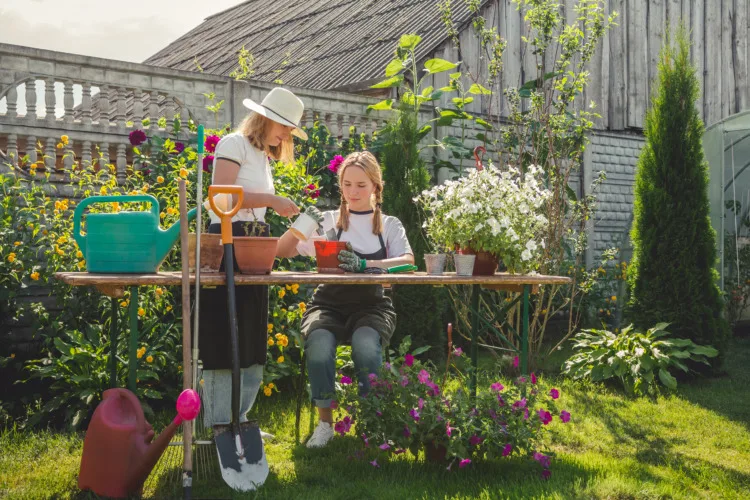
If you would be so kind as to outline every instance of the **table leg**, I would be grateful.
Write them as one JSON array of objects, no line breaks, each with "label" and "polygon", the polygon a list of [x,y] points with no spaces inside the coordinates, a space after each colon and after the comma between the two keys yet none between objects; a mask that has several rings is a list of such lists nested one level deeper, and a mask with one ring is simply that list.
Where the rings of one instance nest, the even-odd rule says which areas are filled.
[{"label": "table leg", "polygon": [[117,377],[117,336],[118,314],[118,299],[112,296],[111,301],[110,335],[110,349],[109,360],[110,382],[110,388],[116,388],[118,384]]},{"label": "table leg", "polygon": [[129,313],[130,319],[129,359],[128,366],[128,389],[135,393],[136,391],[137,369],[138,362],[137,355],[138,331],[138,286],[130,286],[130,302]]},{"label": "table leg", "polygon": [[470,315],[471,321],[471,362],[472,368],[470,380],[470,393],[473,399],[476,397],[477,387],[477,376],[478,354],[477,338],[480,324],[479,317],[479,309],[480,285],[472,285],[471,300],[472,314]]},{"label": "table leg", "polygon": [[530,285],[524,285],[523,288],[522,317],[522,328],[521,363],[521,371],[522,375],[528,375],[528,350],[529,320],[529,299]]}]

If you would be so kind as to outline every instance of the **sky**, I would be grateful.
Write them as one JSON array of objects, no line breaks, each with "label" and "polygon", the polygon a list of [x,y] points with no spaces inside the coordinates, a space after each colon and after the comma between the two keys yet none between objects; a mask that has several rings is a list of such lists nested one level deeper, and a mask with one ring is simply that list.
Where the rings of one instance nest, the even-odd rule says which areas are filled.
[{"label": "sky", "polygon": [[125,2],[116,2],[112,0],[0,0],[0,42],[131,62],[141,62],[196,26],[209,16],[243,2],[243,0],[131,0]]}]

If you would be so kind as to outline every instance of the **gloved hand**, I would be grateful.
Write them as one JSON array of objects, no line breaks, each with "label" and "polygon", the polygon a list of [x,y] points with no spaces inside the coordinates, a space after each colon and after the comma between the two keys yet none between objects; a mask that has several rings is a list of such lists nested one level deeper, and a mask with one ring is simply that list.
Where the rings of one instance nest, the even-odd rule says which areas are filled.
[{"label": "gloved hand", "polygon": [[316,221],[319,225],[323,223],[324,219],[323,215],[316,207],[311,205],[307,207],[303,212]]},{"label": "gloved hand", "polygon": [[345,250],[341,250],[338,255],[338,260],[342,263],[338,266],[347,272],[362,273],[366,267],[366,260],[359,257],[353,252],[351,245],[348,242]]}]

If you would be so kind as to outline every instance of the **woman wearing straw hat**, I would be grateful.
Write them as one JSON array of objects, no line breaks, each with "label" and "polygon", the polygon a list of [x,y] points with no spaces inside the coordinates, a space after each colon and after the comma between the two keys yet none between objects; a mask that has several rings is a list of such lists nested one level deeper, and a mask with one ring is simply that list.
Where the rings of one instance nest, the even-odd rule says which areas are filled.
[{"label": "woman wearing straw hat", "polygon": [[[300,211],[293,201],[275,194],[269,158],[286,162],[294,162],[294,146],[292,136],[307,140],[307,134],[298,127],[304,108],[302,101],[287,89],[277,87],[271,90],[260,104],[246,98],[242,104],[251,111],[235,131],[222,138],[216,147],[211,183],[219,185],[241,185],[244,191],[242,207],[232,220],[232,228],[235,236],[244,236],[243,224],[249,222],[261,223],[265,237],[270,235],[269,227],[263,220],[268,207],[285,217],[297,215]],[[201,357],[203,364],[203,387],[206,406],[206,425],[229,424],[231,420],[231,369],[229,322],[226,311],[226,289],[222,287],[202,288],[200,307],[200,329],[210,340],[201,346]],[[268,314],[268,287],[263,285],[237,287],[236,292],[241,374],[240,420],[245,422],[247,413],[253,404],[261,384],[267,349],[266,338]],[[220,219],[210,210],[209,233],[220,233]]]}]

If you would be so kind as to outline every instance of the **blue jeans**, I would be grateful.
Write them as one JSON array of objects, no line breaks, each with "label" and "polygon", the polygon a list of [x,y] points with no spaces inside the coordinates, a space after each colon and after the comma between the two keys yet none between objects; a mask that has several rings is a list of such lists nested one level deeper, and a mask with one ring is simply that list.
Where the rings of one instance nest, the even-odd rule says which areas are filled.
[{"label": "blue jeans", "polygon": [[[313,403],[320,408],[329,408],[335,394],[336,360],[336,336],[331,332],[324,329],[316,329],[308,335],[305,346],[305,355]],[[363,326],[356,329],[352,335],[352,357],[357,375],[359,391],[361,395],[367,393],[369,389],[369,373],[377,373],[382,363],[382,351],[380,335],[374,328]]]}]

